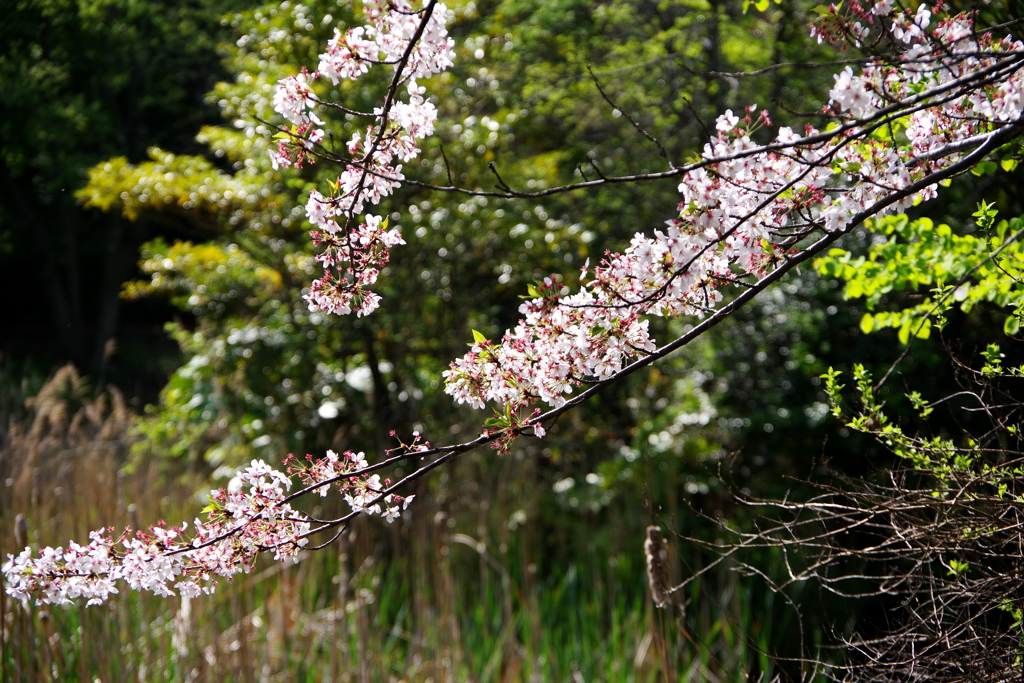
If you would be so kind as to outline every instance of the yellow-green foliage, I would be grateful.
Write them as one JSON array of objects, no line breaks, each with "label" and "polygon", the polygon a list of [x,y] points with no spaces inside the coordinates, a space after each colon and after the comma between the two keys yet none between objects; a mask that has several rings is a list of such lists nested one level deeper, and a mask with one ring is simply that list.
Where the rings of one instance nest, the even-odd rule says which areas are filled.
[{"label": "yellow-green foliage", "polygon": [[[933,323],[942,327],[945,313],[957,305],[965,314],[981,303],[986,302],[1010,311],[1003,328],[1008,335],[1017,334],[1024,314],[1024,246],[1018,241],[1024,224],[1021,217],[996,222],[996,211],[983,202],[975,215],[978,230],[973,234],[957,235],[948,225],[936,224],[928,217],[912,221],[903,214],[874,221],[868,226],[871,231],[886,237],[883,243],[872,246],[866,256],[856,256],[842,249],[832,249],[826,257],[817,260],[815,265],[819,272],[845,281],[844,296],[848,299],[864,298],[868,309],[861,320],[861,330],[866,333],[888,328],[898,329],[901,343],[906,343],[911,335],[927,339]],[[930,291],[918,303],[893,310],[874,310],[893,299],[890,294],[901,291],[916,292],[923,290]]]},{"label": "yellow-green foliage", "polygon": [[202,157],[171,154],[155,147],[148,150],[151,161],[136,165],[129,163],[125,157],[113,158],[89,170],[89,184],[77,193],[77,197],[87,206],[105,211],[119,210],[126,218],[135,221],[145,209],[160,211],[176,207],[214,214],[232,207],[252,211],[264,208],[267,196],[251,190],[248,184],[220,171]]},{"label": "yellow-green foliage", "polygon": [[148,280],[131,281],[125,284],[123,296],[129,299],[156,294],[168,296],[177,308],[206,314],[223,309],[228,302],[237,300],[252,306],[275,295],[283,289],[282,276],[278,271],[260,264],[236,244],[177,242],[169,246],[161,240],[156,240],[145,245],[141,269],[149,276]]}]

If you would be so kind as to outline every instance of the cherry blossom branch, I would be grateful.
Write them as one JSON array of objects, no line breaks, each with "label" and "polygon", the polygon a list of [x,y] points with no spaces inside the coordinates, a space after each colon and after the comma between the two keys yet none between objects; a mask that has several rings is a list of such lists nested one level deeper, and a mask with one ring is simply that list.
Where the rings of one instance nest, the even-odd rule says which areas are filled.
[{"label": "cherry blossom branch", "polygon": [[[315,244],[323,249],[317,258],[325,268],[325,276],[315,281],[306,297],[311,309],[333,313],[367,315],[379,306],[379,297],[370,288],[389,259],[389,248],[404,242],[398,229],[388,229],[387,220],[372,214],[357,222],[366,202],[377,204],[405,179],[399,161],[408,162],[420,155],[417,140],[432,134],[437,109],[425,99],[426,90],[416,82],[451,66],[453,42],[444,28],[448,8],[436,0],[430,0],[418,11],[407,0],[363,0],[370,23],[344,32],[338,29],[321,56],[318,71],[282,80],[274,99],[275,109],[295,126],[279,131],[280,147],[271,154],[275,167],[296,166],[328,157],[345,167],[327,195],[312,190],[306,206],[307,216],[316,229],[311,234]],[[329,78],[336,86],[342,79],[354,80],[368,74],[371,67],[388,65],[395,69],[381,107],[372,112],[376,124],[352,135],[347,144],[351,159],[343,159],[319,146],[325,134],[313,110],[320,102],[311,89],[319,77]],[[405,84],[409,101],[399,101],[398,90]]]},{"label": "cherry blossom branch", "polygon": [[[844,231],[826,234],[816,242],[789,258],[775,270],[753,284],[747,283],[747,289],[708,318],[671,342],[637,360],[608,378],[594,381],[591,387],[568,400],[563,405],[531,417],[514,429],[514,435],[520,435],[545,423],[550,423],[562,414],[621,381],[630,375],[677,351],[732,315],[740,308],[801,264],[820,254],[842,236],[891,205],[923,189],[964,172],[975,165],[994,149],[1024,132],[1024,123],[1018,123],[1014,126],[1002,129],[973,151],[972,155],[881,200],[855,217]],[[510,436],[498,430],[488,430],[475,439],[460,444],[409,452],[392,458],[372,468],[377,469],[401,460],[437,456],[432,462],[417,469],[384,491],[389,494],[399,491],[402,487],[467,452]],[[321,529],[349,522],[354,514],[325,523]]]},{"label": "cherry blossom branch", "polygon": [[[82,598],[95,605],[118,591],[117,581],[162,595],[196,595],[214,590],[219,579],[250,570],[258,554],[272,551],[276,559],[294,561],[316,533],[339,532],[358,514],[375,514],[393,522],[413,499],[399,491],[466,452],[491,443],[502,453],[521,434],[545,435],[545,427],[566,411],[694,340],[865,220],[933,197],[937,183],[964,172],[1024,131],[1024,45],[975,34],[969,17],[949,17],[927,34],[931,13],[894,12],[890,1],[875,3],[892,37],[906,45],[904,60],[927,69],[870,61],[858,76],[847,66],[829,94],[837,125],[824,133],[809,127],[802,137],[783,127],[771,145],[753,145],[751,132],[769,119],[763,112],[757,120],[724,112],[700,162],[630,179],[680,178],[680,214],[651,236],[638,233],[624,253],[608,253],[574,295],[551,277],[535,287],[521,309],[524,319],[497,344],[481,339],[445,373],[446,391],[461,402],[497,407],[478,437],[463,443],[435,448],[418,435],[372,466],[362,453],[328,451],[324,458],[288,459],[285,467],[305,484],[290,495],[290,476],[254,459],[227,489],[212,491],[204,520],[195,519],[192,539],[185,537],[186,524],[115,536],[110,528],[91,533],[89,545],[25,550],[2,565],[7,592],[18,599],[60,603]],[[408,161],[419,153],[416,141],[431,133],[436,112],[415,80],[446,69],[453,53],[443,23],[444,5],[434,0],[418,11],[402,0],[367,0],[369,25],[335,33],[317,71],[282,80],[274,102],[279,112],[292,123],[273,159],[280,165],[296,165],[317,157],[323,134],[311,85],[320,77],[356,79],[382,63],[396,68],[382,108],[375,111],[375,127],[354,134],[348,144],[353,157],[327,196],[314,191],[306,207],[328,276],[314,284],[308,299],[312,308],[365,315],[377,305],[368,288],[400,236],[377,215],[355,222],[366,200],[377,203],[404,179],[394,159]],[[334,520],[316,520],[290,506],[297,499],[334,490],[344,498],[352,511]],[[647,330],[651,316],[695,316],[701,321],[678,338],[658,347]],[[392,484],[377,472],[413,458],[430,460]],[[845,34],[864,41],[867,29],[828,17]],[[605,176],[569,187],[577,189],[628,180]],[[559,189],[520,194],[509,188],[497,174],[506,196],[543,196]],[[739,293],[726,301],[721,286],[739,284]],[[402,84],[407,85],[408,102],[397,99]]]},{"label": "cherry blossom branch", "polygon": [[[519,190],[502,183],[498,190],[485,190],[451,184],[443,185],[412,178],[403,178],[404,184],[434,191],[453,193],[467,196],[512,199],[535,199],[582,190],[598,189],[607,185],[628,184],[677,178],[695,170],[734,160],[755,156],[768,152],[782,152],[794,146],[809,147],[833,141],[851,131],[869,127],[873,130],[893,123],[908,115],[954,101],[962,95],[964,86],[971,89],[1004,81],[1008,75],[1016,73],[1024,62],[1024,51],[1016,51],[978,54],[1002,57],[999,63],[877,110],[871,115],[847,121],[831,130],[801,137],[790,143],[772,143],[718,157],[704,158],[699,161],[677,166],[670,164],[671,168],[663,171],[607,176],[602,175],[599,179],[566,184],[535,190]],[[326,160],[341,162],[345,160],[324,155]],[[387,176],[382,176],[381,180],[393,180]]]},{"label": "cherry blossom branch", "polygon": [[[435,469],[466,453],[488,444],[522,434],[544,424],[554,421],[557,417],[642,369],[681,349],[729,317],[740,308],[801,264],[820,254],[842,236],[890,205],[927,187],[963,172],[973,166],[991,151],[1023,131],[1024,124],[1018,124],[1014,129],[1002,129],[1001,136],[991,136],[983,148],[976,149],[972,155],[878,202],[855,217],[844,231],[825,235],[815,243],[788,259],[774,271],[752,284],[742,293],[707,319],[673,341],[646,355],[606,379],[594,381],[592,386],[568,400],[562,405],[531,417],[512,429],[514,434],[499,430],[488,430],[475,439],[460,444],[409,452],[392,458],[372,468],[377,469],[401,460],[437,456],[428,464],[418,468],[382,492],[384,494],[394,494],[408,484],[425,476]],[[357,513],[353,512],[338,519],[325,522],[323,526],[309,532],[309,535],[349,522]]]},{"label": "cherry blossom branch", "polygon": [[[538,400],[558,407],[583,377],[605,378],[616,373],[630,358],[656,349],[648,331],[647,315],[703,317],[722,297],[716,287],[737,272],[760,276],[785,255],[781,246],[790,236],[840,232],[864,209],[879,214],[903,209],[935,195],[933,170],[958,166],[957,140],[976,138],[962,147],[990,151],[992,140],[1016,138],[1022,107],[1021,43],[982,37],[990,51],[1014,53],[1005,60],[966,59],[952,64],[946,57],[970,34],[970,20],[962,16],[942,22],[929,36],[923,33],[931,15],[919,10],[911,22],[906,14],[893,16],[890,31],[909,45],[907,59],[933,58],[941,68],[907,74],[884,64],[869,64],[858,77],[848,68],[836,77],[831,106],[846,120],[826,135],[809,128],[802,140],[787,128],[780,129],[776,143],[759,147],[752,143],[751,108],[742,122],[729,111],[717,123],[718,135],[705,148],[704,161],[682,175],[680,217],[651,238],[638,234],[624,254],[607,254],[588,282],[584,266],[584,287],[568,297],[557,280],[546,279],[520,308],[525,318],[497,344],[481,339],[445,373],[447,393],[477,408],[493,402],[507,416]],[[884,126],[899,131],[906,143],[872,134]],[[936,41],[955,46],[942,49],[922,48]],[[794,215],[804,219],[803,227],[791,224]],[[921,189],[901,194],[905,187]]]}]

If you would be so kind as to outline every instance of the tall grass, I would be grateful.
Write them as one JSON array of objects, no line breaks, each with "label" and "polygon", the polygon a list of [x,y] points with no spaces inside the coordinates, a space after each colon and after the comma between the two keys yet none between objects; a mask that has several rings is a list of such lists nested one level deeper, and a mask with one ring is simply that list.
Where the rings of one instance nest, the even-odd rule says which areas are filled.
[{"label": "tall grass", "polygon": [[[725,566],[708,574],[668,609],[654,610],[646,593],[642,545],[648,518],[637,513],[638,501],[615,499],[600,512],[569,512],[544,504],[551,492],[541,489],[534,459],[486,455],[464,460],[422,491],[409,518],[389,527],[376,519],[358,521],[336,543],[289,566],[264,561],[250,574],[222,583],[215,595],[192,600],[159,598],[124,590],[103,606],[38,606],[2,598],[2,678],[6,681],[434,681],[622,681],[627,682],[768,680],[778,672],[768,656],[777,607],[763,602],[771,595],[745,584]],[[58,371],[6,426],[0,456],[0,554],[18,552],[14,521],[20,513],[28,522],[28,541],[37,547],[85,539],[89,530],[103,526],[124,527],[192,519],[201,505],[186,478],[167,479],[159,462],[124,473],[133,416],[116,390],[97,393],[69,366]],[[703,558],[676,547],[675,563],[698,567]]]}]

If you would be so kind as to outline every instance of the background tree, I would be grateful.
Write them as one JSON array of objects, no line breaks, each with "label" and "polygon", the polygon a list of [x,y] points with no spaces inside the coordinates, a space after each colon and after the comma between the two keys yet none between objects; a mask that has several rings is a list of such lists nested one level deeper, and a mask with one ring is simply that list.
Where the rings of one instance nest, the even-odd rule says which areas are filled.
[{"label": "background tree", "polygon": [[219,75],[215,47],[224,34],[220,14],[243,3],[228,0],[216,3],[73,2],[17,2],[7,8],[1,32],[0,79],[2,93],[0,176],[6,189],[0,202],[0,255],[5,289],[31,288],[38,296],[11,302],[10,318],[20,322],[7,328],[4,352],[15,358],[36,357],[43,366],[63,357],[94,374],[103,375],[113,349],[108,343],[123,329],[127,338],[114,377],[134,391],[150,388],[163,369],[152,368],[135,356],[135,334],[144,344],[158,343],[144,326],[150,319],[167,313],[135,309],[144,329],[119,327],[121,283],[133,274],[139,244],[158,229],[151,225],[126,223],[120,216],[81,211],[74,194],[85,182],[86,169],[113,153],[140,160],[150,144],[188,148],[196,127],[212,116],[201,99]]}]

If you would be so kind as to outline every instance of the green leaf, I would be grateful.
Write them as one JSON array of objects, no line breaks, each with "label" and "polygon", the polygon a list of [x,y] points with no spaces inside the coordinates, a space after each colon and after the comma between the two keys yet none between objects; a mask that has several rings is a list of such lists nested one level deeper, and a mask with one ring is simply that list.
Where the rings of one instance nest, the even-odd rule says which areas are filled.
[{"label": "green leaf", "polygon": [[1004,333],[1009,336],[1014,336],[1020,331],[1020,319],[1016,316],[1009,316],[1004,323]]},{"label": "green leaf", "polygon": [[965,574],[969,569],[969,563],[964,561],[950,560],[948,564],[949,569],[948,573],[955,576]]},{"label": "green leaf", "polygon": [[870,313],[865,313],[862,317],[860,324],[860,330],[865,334],[869,334],[873,331],[874,327],[874,316]]},{"label": "green leaf", "polygon": [[911,330],[911,321],[907,320],[900,328],[898,334],[898,339],[901,344],[908,344]]},{"label": "green leaf", "polygon": [[971,171],[973,175],[980,176],[989,175],[993,173],[997,170],[996,162],[988,161],[981,162]]},{"label": "green leaf", "polygon": [[474,339],[474,343],[482,343],[488,341],[487,337],[480,332],[474,329],[472,333]]}]

